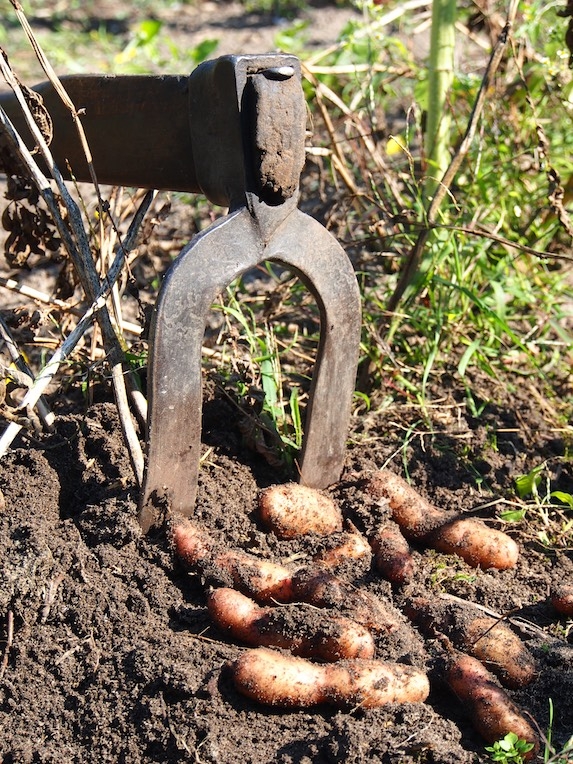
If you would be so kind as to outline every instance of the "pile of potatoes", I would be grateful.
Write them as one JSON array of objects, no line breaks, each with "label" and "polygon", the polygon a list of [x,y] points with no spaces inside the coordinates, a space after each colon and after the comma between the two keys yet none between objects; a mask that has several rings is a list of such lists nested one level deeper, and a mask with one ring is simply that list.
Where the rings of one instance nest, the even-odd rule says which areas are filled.
[{"label": "pile of potatoes", "polygon": [[[373,473],[363,484],[369,500],[387,505],[390,517],[365,538],[350,522],[345,524],[339,507],[326,495],[296,484],[275,485],[260,492],[257,516],[262,526],[282,540],[312,534],[327,536],[337,533],[342,542],[315,557],[311,565],[295,569],[216,544],[212,536],[189,519],[175,523],[172,533],[175,553],[187,568],[210,579],[214,571],[231,585],[211,589],[207,594],[208,612],[217,629],[248,648],[229,666],[237,691],[260,703],[283,708],[301,708],[326,703],[342,708],[381,706],[390,703],[425,702],[430,689],[427,673],[413,666],[385,662],[375,657],[375,634],[399,628],[399,620],[393,607],[332,573],[342,560],[369,565],[372,559],[378,572],[395,586],[403,586],[414,576],[414,562],[408,541],[459,556],[474,567],[505,569],[515,566],[520,551],[513,539],[475,519],[458,518],[431,505],[399,477],[386,469]],[[440,676],[468,709],[475,727],[488,742],[495,742],[511,731],[534,745],[528,756],[535,756],[539,743],[537,734],[502,687],[523,687],[535,678],[535,662],[511,628],[489,616],[475,616],[476,608],[417,597],[408,602],[404,614],[423,633],[443,645]],[[320,620],[316,618],[316,608],[322,608]]]}]

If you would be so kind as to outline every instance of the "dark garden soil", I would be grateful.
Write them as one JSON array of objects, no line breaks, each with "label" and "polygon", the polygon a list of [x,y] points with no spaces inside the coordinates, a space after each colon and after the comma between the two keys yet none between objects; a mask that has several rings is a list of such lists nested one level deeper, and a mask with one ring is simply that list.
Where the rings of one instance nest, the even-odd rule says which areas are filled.
[{"label": "dark garden soil", "polygon": [[[59,417],[56,434],[17,447],[0,465],[0,486],[6,503],[0,517],[2,647],[6,648],[8,621],[13,617],[13,634],[0,685],[0,748],[3,762],[239,762],[486,762],[482,739],[472,729],[469,717],[440,680],[437,642],[427,641],[405,620],[397,632],[377,636],[378,656],[428,669],[433,687],[428,702],[367,710],[338,711],[326,707],[293,711],[270,710],[240,696],[231,684],[227,666],[243,650],[209,624],[202,581],[175,562],[165,530],[143,538],[137,523],[137,497],[113,404],[101,401],[79,413]],[[344,476],[329,492],[352,521],[366,532],[381,511],[364,493],[359,481],[398,451],[390,466],[400,472],[403,456],[415,485],[441,507],[464,512],[512,493],[512,478],[547,459],[557,489],[572,490],[571,466],[562,462],[565,445],[524,389],[489,406],[479,423],[464,419],[451,391],[444,389],[440,411],[451,410],[451,426],[432,436],[420,432],[402,454],[400,429],[408,424],[406,408],[395,407],[382,415],[356,419]],[[411,585],[398,592],[370,570],[346,571],[352,581],[399,607],[412,595],[453,596],[517,617],[516,628],[539,663],[534,684],[510,695],[546,731],[551,698],[555,709],[554,744],[563,744],[573,731],[573,646],[564,620],[557,617],[547,600],[551,583],[573,579],[572,550],[547,552],[538,541],[534,525],[511,534],[519,543],[522,554],[515,570],[474,570],[459,559],[416,548],[418,570]],[[283,542],[262,531],[254,517],[258,489],[282,478],[242,445],[234,408],[225,400],[208,395],[204,408],[205,459],[201,472],[196,518],[220,540],[265,558],[304,561],[317,539]],[[476,492],[475,474],[482,474],[489,490]],[[476,512],[485,519],[495,516],[495,506]],[[484,441],[497,434],[495,449]]]},{"label": "dark garden soil", "polygon": [[[473,395],[485,405],[479,419],[469,415],[464,393],[445,374],[428,393],[426,409],[390,389],[373,394],[374,411],[353,416],[344,474],[328,492],[358,529],[368,534],[389,509],[366,495],[362,481],[383,465],[409,478],[420,493],[444,509],[483,518],[490,526],[506,530],[520,545],[518,566],[506,571],[473,569],[459,558],[415,547],[417,571],[404,589],[393,588],[368,566],[349,567],[340,575],[397,608],[400,628],[376,635],[377,657],[417,666],[430,674],[431,692],[427,703],[340,710],[324,707],[286,711],[266,708],[242,697],[233,687],[228,665],[245,649],[212,626],[206,608],[206,582],[175,560],[169,539],[172,522],[144,537],[137,521],[137,491],[109,389],[96,390],[95,403],[54,392],[49,401],[58,415],[54,434],[21,436],[0,463],[0,723],[1,764],[71,763],[322,764],[408,763],[459,764],[490,760],[466,710],[444,685],[440,670],[441,641],[425,637],[401,614],[408,598],[421,595],[451,603],[453,597],[506,616],[537,661],[537,676],[529,687],[507,692],[544,735],[550,727],[550,702],[553,706],[552,741],[558,751],[573,734],[573,625],[554,611],[547,597],[553,584],[573,580],[572,530],[563,530],[572,513],[554,514],[545,522],[542,510],[532,505],[523,523],[504,525],[497,516],[515,496],[515,478],[544,463],[551,490],[573,493],[570,433],[564,402],[571,389],[540,390],[534,381],[518,376],[511,386],[480,378],[471,379]],[[288,478],[248,448],[240,431],[237,408],[209,380],[206,386],[203,431],[204,452],[196,511],[197,522],[228,546],[295,567],[305,563],[322,542],[316,536],[283,542],[260,528],[255,513],[259,489]],[[253,40],[243,40],[234,50],[249,48]],[[544,531],[552,534],[551,545],[542,544]],[[238,20],[236,33],[246,33]]]}]

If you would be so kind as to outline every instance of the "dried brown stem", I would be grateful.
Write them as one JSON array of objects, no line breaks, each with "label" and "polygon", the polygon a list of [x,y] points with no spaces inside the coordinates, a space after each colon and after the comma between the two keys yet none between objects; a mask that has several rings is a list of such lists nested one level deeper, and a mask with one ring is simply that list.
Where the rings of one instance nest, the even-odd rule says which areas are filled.
[{"label": "dried brown stem", "polygon": [[[79,208],[70,195],[61,174],[54,161],[48,146],[29,108],[19,83],[5,57],[0,54],[0,68],[7,82],[15,93],[31,132],[56,183],[67,210],[73,236],[63,220],[50,185],[14,128],[4,111],[0,109],[1,124],[4,128],[5,138],[15,154],[24,164],[51,212],[57,228],[75,267],[85,292],[91,302],[95,302],[100,289],[100,281],[92,258],[88,239]],[[98,310],[97,319],[101,328],[104,345],[111,368],[117,408],[124,436],[137,482],[141,484],[143,476],[143,454],[130,413],[123,371],[123,352],[112,325],[105,302]],[[23,14],[18,3],[17,12]],[[58,91],[63,88],[60,82]]]}]

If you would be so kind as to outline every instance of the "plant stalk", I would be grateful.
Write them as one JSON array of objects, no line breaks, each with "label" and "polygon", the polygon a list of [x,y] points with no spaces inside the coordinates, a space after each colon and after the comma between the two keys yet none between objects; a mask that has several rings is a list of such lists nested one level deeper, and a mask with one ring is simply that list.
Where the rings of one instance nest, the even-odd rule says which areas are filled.
[{"label": "plant stalk", "polygon": [[430,51],[428,66],[428,99],[426,133],[426,149],[428,169],[428,176],[425,187],[425,193],[428,198],[432,197],[449,164],[449,158],[451,118],[447,103],[450,90],[453,83],[456,9],[456,0],[433,0]]}]

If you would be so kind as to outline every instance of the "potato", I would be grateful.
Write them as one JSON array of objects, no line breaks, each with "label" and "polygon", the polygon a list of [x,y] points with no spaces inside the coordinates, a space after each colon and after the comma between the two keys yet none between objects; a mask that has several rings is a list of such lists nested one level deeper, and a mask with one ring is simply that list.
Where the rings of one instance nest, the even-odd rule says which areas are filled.
[{"label": "potato", "polygon": [[495,679],[478,659],[460,653],[450,656],[446,670],[445,679],[452,690],[467,709],[474,728],[488,743],[493,743],[503,738],[510,732],[532,744],[534,748],[523,757],[528,760],[535,757],[539,747],[539,740],[537,734],[516,705],[498,684]]},{"label": "potato", "polygon": [[292,586],[292,571],[286,567],[267,560],[257,558],[242,552],[229,550],[216,557],[214,562],[231,575],[234,586],[242,592],[252,597],[259,603],[264,604],[275,602],[291,602],[294,598]]},{"label": "potato", "polygon": [[333,608],[341,610],[343,614],[372,631],[379,632],[393,632],[402,625],[399,617],[394,611],[393,607],[384,603],[377,597],[362,589],[357,588],[321,568],[304,568],[295,572],[292,579],[292,587],[294,598],[318,607]]},{"label": "potato", "polygon": [[330,661],[335,661],[344,658],[372,658],[375,651],[373,636],[366,628],[347,618],[319,613],[313,607],[301,605],[286,605],[273,608],[261,608],[249,598],[232,589],[220,587],[208,595],[208,609],[212,619],[219,629],[230,632],[233,637],[247,644],[257,646],[274,646],[288,649],[294,654]]},{"label": "potato", "polygon": [[349,562],[366,562],[369,568],[372,555],[372,550],[366,538],[359,532],[357,528],[350,523],[348,523],[350,530],[343,533],[336,539],[337,543],[330,545],[318,554],[314,556],[313,560],[327,567],[335,569],[341,567],[347,566]]},{"label": "potato", "polygon": [[573,584],[562,583],[552,587],[551,594],[551,602],[554,608],[561,614],[569,618],[573,617]]},{"label": "potato", "polygon": [[448,518],[447,513],[436,508],[425,499],[401,477],[388,470],[378,470],[367,482],[365,489],[370,495],[377,499],[383,499],[388,502],[393,520],[399,525],[402,532],[406,538],[414,540],[424,539],[429,533],[446,522]]},{"label": "potato", "polygon": [[325,672],[326,666],[314,664],[307,660],[264,648],[245,651],[230,667],[235,686],[240,693],[260,703],[285,708],[304,708],[327,702],[327,696],[325,690]]},{"label": "potato", "polygon": [[507,688],[518,688],[528,685],[536,677],[536,666],[534,658],[525,647],[520,639],[508,626],[494,618],[487,616],[472,619],[466,626],[464,632],[464,641],[472,655],[485,663]]},{"label": "potato", "polygon": [[479,520],[471,518],[450,521],[425,539],[425,543],[441,552],[458,555],[473,567],[507,569],[514,567],[517,562],[519,554],[519,548],[515,541],[505,533],[489,527]]},{"label": "potato", "polygon": [[284,566],[252,556],[246,553],[225,548],[219,545],[206,533],[191,522],[187,521],[176,526],[172,535],[176,554],[187,566],[197,570],[207,578],[214,578],[220,583],[229,580],[242,592],[251,596],[259,603],[288,602],[294,599],[291,582],[292,571]]},{"label": "potato", "polygon": [[516,543],[504,533],[488,527],[480,521],[473,518],[452,519],[449,514],[435,507],[422,497],[404,480],[388,470],[380,470],[366,483],[366,491],[375,498],[388,500],[393,520],[397,523],[406,538],[420,542],[439,551],[457,555],[474,567],[505,569],[514,567],[518,559],[519,549]]},{"label": "potato", "polygon": [[430,600],[423,598],[416,598],[406,604],[405,613],[428,636],[433,638],[443,634],[457,647],[486,663],[489,669],[498,676],[503,684],[510,688],[524,687],[536,677],[536,665],[534,659],[518,636],[504,623],[493,617],[482,614],[476,615],[475,609],[454,601]]},{"label": "potato", "polygon": [[184,521],[176,525],[172,532],[172,539],[174,546],[176,556],[180,558],[184,563],[190,567],[194,567],[203,560],[211,558],[216,545],[214,540],[208,534],[193,523],[189,521]]},{"label": "potato", "polygon": [[342,530],[342,513],[335,503],[330,498],[316,490],[294,483],[282,485],[275,485],[263,490],[259,497],[259,516],[262,523],[267,530],[274,532],[279,539],[288,539],[311,533],[326,535]]},{"label": "potato", "polygon": [[350,708],[358,706],[366,708],[383,706],[390,703],[423,702],[427,699],[429,692],[429,682],[426,674],[418,669],[408,665],[388,663],[378,660],[355,660],[342,662],[326,668],[331,668],[329,679],[331,685],[327,692],[328,701],[337,707]]},{"label": "potato", "polygon": [[410,581],[414,573],[415,568],[414,561],[408,543],[402,534],[398,525],[392,521],[388,521],[377,528],[374,534],[369,540],[374,554],[374,560],[376,568],[381,575],[392,583],[402,586]]},{"label": "potato", "polygon": [[428,679],[424,673],[413,667],[373,660],[355,660],[326,665],[317,665],[307,660],[263,648],[245,651],[232,665],[231,670],[236,689],[242,694],[260,703],[286,708],[303,708],[325,703],[341,708],[382,706],[391,703],[422,702],[427,698],[429,691]]}]

